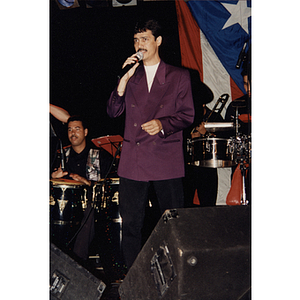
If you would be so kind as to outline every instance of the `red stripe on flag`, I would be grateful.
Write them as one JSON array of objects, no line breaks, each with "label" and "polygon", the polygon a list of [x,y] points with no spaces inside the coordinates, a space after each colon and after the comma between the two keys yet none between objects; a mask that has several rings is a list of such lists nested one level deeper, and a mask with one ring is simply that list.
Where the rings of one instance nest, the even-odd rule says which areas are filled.
[{"label": "red stripe on flag", "polygon": [[230,100],[234,100],[239,98],[243,96],[244,94],[236,84],[230,76],[230,83],[231,93],[231,97],[232,99]]},{"label": "red stripe on flag", "polygon": [[198,25],[194,19],[185,1],[179,0],[180,1],[175,1],[177,14],[179,35],[180,44],[181,52],[181,62],[183,66],[188,68],[195,69],[199,72],[200,78],[203,83],[203,71],[202,52],[200,38],[200,30]]}]

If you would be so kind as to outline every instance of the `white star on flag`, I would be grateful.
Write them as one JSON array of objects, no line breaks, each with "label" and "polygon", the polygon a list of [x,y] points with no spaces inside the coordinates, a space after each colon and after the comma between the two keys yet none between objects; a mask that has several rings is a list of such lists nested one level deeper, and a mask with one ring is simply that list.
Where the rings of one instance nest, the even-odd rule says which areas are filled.
[{"label": "white star on flag", "polygon": [[237,23],[242,27],[247,34],[249,34],[248,29],[248,19],[251,15],[251,8],[247,6],[247,1],[243,0],[239,0],[237,4],[221,3],[230,13],[231,15],[223,27],[222,30],[233,25]]}]

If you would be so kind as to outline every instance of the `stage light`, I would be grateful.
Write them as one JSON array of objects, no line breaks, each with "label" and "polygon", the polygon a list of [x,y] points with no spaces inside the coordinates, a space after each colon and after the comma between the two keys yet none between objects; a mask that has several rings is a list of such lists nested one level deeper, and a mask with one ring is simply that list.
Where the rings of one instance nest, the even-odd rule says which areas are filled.
[{"label": "stage light", "polygon": [[80,6],[78,2],[78,0],[56,0],[57,3],[60,9],[65,9],[78,7]]},{"label": "stage light", "polygon": [[130,6],[136,6],[137,4],[137,0],[112,0],[112,6],[115,7]]}]

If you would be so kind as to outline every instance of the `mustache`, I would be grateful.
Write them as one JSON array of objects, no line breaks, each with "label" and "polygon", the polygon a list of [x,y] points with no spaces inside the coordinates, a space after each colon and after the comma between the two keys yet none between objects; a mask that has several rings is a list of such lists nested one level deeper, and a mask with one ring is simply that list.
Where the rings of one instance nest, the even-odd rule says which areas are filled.
[{"label": "mustache", "polygon": [[147,51],[147,50],[143,48],[139,48],[137,52],[142,51]]}]

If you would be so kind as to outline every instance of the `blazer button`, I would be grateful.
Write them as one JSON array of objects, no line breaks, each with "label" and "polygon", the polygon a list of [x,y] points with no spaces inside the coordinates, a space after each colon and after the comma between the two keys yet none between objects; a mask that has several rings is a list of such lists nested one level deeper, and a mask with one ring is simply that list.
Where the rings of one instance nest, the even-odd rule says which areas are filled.
[{"label": "blazer button", "polygon": [[140,144],[140,142],[135,143],[137,144],[138,147]]},{"label": "blazer button", "polygon": [[134,127],[137,127],[137,123],[134,123]]}]

